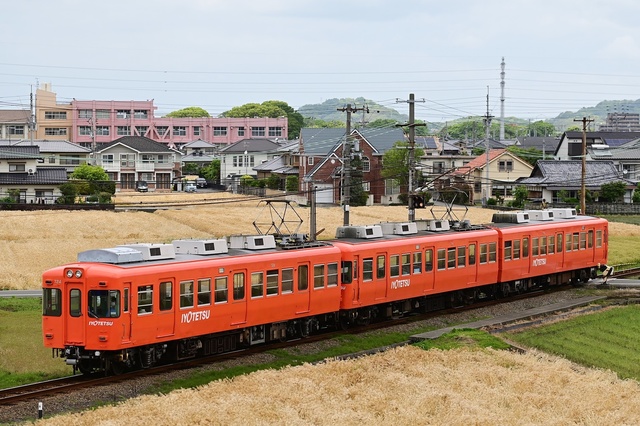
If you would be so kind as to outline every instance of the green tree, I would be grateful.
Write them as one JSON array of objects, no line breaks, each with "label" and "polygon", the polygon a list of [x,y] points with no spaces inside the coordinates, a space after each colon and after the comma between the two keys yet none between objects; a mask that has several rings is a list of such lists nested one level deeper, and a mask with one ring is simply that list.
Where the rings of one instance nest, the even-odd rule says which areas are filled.
[{"label": "green tree", "polygon": [[219,185],[220,179],[220,160],[215,158],[212,162],[202,168],[201,171],[202,175],[207,181],[214,182]]},{"label": "green tree", "polygon": [[57,204],[75,204],[75,200],[77,195],[76,189],[76,185],[72,182],[68,182],[59,186],[60,191],[62,195],[57,199]]},{"label": "green tree", "polygon": [[[385,179],[396,179],[401,186],[405,186],[408,184],[409,170],[408,164],[409,152],[409,142],[399,141],[394,144],[393,148],[384,153],[383,160],[383,167],[381,173]],[[414,159],[420,158],[424,153],[423,149],[419,148],[416,148],[414,154]]]},{"label": "green tree", "polygon": [[193,107],[188,107],[168,113],[165,117],[182,118],[186,118],[191,117],[195,118],[202,117],[210,117],[210,115],[207,111],[200,107],[191,106]]},{"label": "green tree", "polygon": [[521,208],[524,207],[525,202],[528,197],[528,192],[527,188],[523,185],[518,185],[513,192],[514,199],[512,205],[515,207]]},{"label": "green tree", "polygon": [[200,169],[200,167],[195,163],[185,163],[182,167],[182,174],[185,175],[199,175]]},{"label": "green tree", "polygon": [[531,165],[534,166],[539,159],[542,159],[542,155],[543,155],[542,151],[532,147],[530,148],[523,148],[511,145],[511,146],[507,147],[507,150],[520,158],[524,160]]},{"label": "green tree", "polygon": [[255,103],[248,103],[241,106],[235,107],[228,111],[222,113],[219,117],[267,117],[274,118],[287,116],[288,121],[288,135],[290,139],[295,139],[299,137],[300,131],[304,123],[304,117],[287,104],[286,102],[274,100],[266,101],[261,104]]},{"label": "green tree", "polygon": [[278,175],[272,174],[268,176],[266,180],[266,184],[267,188],[274,190],[276,190],[280,189],[280,178]]},{"label": "green tree", "polygon": [[299,179],[297,175],[290,175],[286,177],[286,179],[285,188],[287,192],[298,192],[299,190]]},{"label": "green tree", "polygon": [[556,129],[554,125],[541,120],[532,123],[527,126],[527,134],[532,137],[537,137],[552,136],[556,134]]},{"label": "green tree", "polygon": [[304,120],[303,126],[307,128],[345,128],[346,125],[345,122],[334,120],[326,121],[321,119],[317,119],[312,117],[305,117]]},{"label": "green tree", "polygon": [[620,201],[623,197],[626,191],[626,183],[619,181],[617,182],[613,182],[601,185],[599,199],[603,201],[612,202],[616,202]]},{"label": "green tree", "polygon": [[115,193],[115,182],[111,181],[107,173],[99,166],[95,166],[85,164],[78,166],[68,178],[75,181],[77,195],[83,195],[98,194],[102,192],[113,194]]}]

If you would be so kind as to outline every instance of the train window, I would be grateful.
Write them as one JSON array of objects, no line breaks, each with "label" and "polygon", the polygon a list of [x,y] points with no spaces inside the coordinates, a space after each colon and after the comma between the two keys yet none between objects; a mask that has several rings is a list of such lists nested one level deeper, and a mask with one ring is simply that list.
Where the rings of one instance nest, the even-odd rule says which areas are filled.
[{"label": "train window", "polygon": [[292,293],[293,291],[293,270],[292,268],[282,269],[282,293]]},{"label": "train window", "polygon": [[205,279],[199,279],[198,282],[197,305],[200,306],[205,305],[209,305],[211,302],[211,281],[210,277]]},{"label": "train window", "polygon": [[538,256],[539,254],[539,238],[537,237],[533,238],[532,239],[532,256]]},{"label": "train window", "polygon": [[512,241],[505,241],[504,244],[504,261],[511,260],[512,252]]},{"label": "train window", "polygon": [[497,244],[496,242],[493,242],[489,243],[489,262],[492,263],[496,262],[497,256]]},{"label": "train window", "polygon": [[184,281],[180,283],[180,308],[185,308],[194,307],[193,288],[194,281]]},{"label": "train window", "polygon": [[367,259],[363,259],[363,268],[362,266],[363,274],[362,272],[363,277],[363,281],[367,282],[368,281],[372,281],[373,279],[373,258],[365,258]]},{"label": "train window", "polygon": [[516,260],[520,259],[520,255],[521,251],[520,252],[521,245],[521,241],[519,240],[514,240],[513,243],[513,254],[512,258],[515,260]]},{"label": "train window", "polygon": [[554,254],[555,252],[555,235],[551,235],[548,239],[548,254]]},{"label": "train window", "polygon": [[379,255],[377,258],[377,268],[376,275],[377,279],[380,279],[385,278],[386,274],[386,257],[383,255]]},{"label": "train window", "polygon": [[470,244],[469,247],[469,265],[475,265],[476,261],[476,245],[474,244]]},{"label": "train window", "polygon": [[342,261],[341,265],[342,269],[342,282],[346,284],[348,284],[352,283],[352,276],[353,262],[349,261]]},{"label": "train window", "polygon": [[334,287],[338,285],[338,265],[335,261],[334,263],[329,263],[327,266],[327,286],[330,287]]},{"label": "train window", "polygon": [[123,312],[127,313],[128,311],[129,313],[129,288],[125,288],[124,291],[123,308]]},{"label": "train window", "polygon": [[593,247],[594,237],[594,232],[593,230],[589,230],[588,233],[588,237],[587,241],[588,247],[589,249]]},{"label": "train window", "polygon": [[457,259],[458,257],[457,263],[458,267],[465,267],[466,265],[466,247],[462,246],[457,248]]},{"label": "train window", "polygon": [[400,274],[400,267],[399,265],[400,259],[399,255],[394,255],[390,256],[390,276],[393,277],[398,277]]},{"label": "train window", "polygon": [[233,277],[233,300],[243,300],[245,297],[245,273],[235,273]]},{"label": "train window", "polygon": [[522,257],[524,258],[528,258],[529,256],[529,239],[528,237],[524,237],[522,241]]},{"label": "train window", "polygon": [[406,254],[402,254],[402,275],[410,275],[411,271],[411,258],[409,253],[404,253]]},{"label": "train window", "polygon": [[120,292],[116,290],[109,290],[109,317],[120,317]]},{"label": "train window", "polygon": [[92,290],[88,292],[88,313],[91,318],[114,318],[120,316],[120,292],[116,290]]},{"label": "train window", "polygon": [[580,240],[580,234],[577,232],[573,234],[573,250],[579,250]]},{"label": "train window", "polygon": [[172,281],[160,282],[160,310],[163,311],[171,310],[173,306],[172,303],[173,296],[172,287]]},{"label": "train window", "polygon": [[487,252],[488,254],[487,248],[488,248],[487,244],[480,244],[480,264],[486,264],[487,262]]},{"label": "train window", "polygon": [[455,268],[456,266],[456,248],[451,248],[447,249],[447,268]]},{"label": "train window", "polygon": [[571,243],[572,245],[572,238],[571,234],[566,234],[566,246],[565,250],[566,252],[570,252],[572,248]]},{"label": "train window", "polygon": [[314,265],[314,289],[324,288],[324,280],[325,276],[324,269],[325,271],[324,265],[320,264],[322,265]]},{"label": "train window", "polygon": [[60,316],[62,312],[61,305],[61,295],[62,293],[60,289],[54,289],[48,288],[43,290],[43,316]]},{"label": "train window", "polygon": [[227,277],[216,277],[214,283],[214,299],[215,303],[226,303],[228,300],[228,288]]},{"label": "train window", "polygon": [[138,286],[138,313],[141,314],[152,313],[153,285],[148,285],[144,286]]},{"label": "train window", "polygon": [[433,249],[427,249],[425,252],[425,272],[429,272],[433,270]]},{"label": "train window", "polygon": [[301,291],[306,291],[308,288],[308,284],[309,278],[308,273],[309,273],[307,265],[300,265],[298,268],[298,290]]},{"label": "train window", "polygon": [[580,232],[579,235],[579,248],[582,250],[586,249],[586,240],[587,236],[586,232]]},{"label": "train window", "polygon": [[[73,317],[79,317],[81,314],[81,290],[77,289],[71,289],[69,296],[69,303],[70,315]],[[98,317],[94,312],[92,317]],[[91,316],[91,311],[90,314]]]},{"label": "train window", "polygon": [[413,272],[414,274],[418,274],[422,272],[422,253],[420,252],[414,252],[413,255]]},{"label": "train window", "polygon": [[279,271],[274,269],[275,270],[267,270],[266,277],[266,292],[267,296],[273,295],[277,295],[279,291],[278,284],[279,286]]},{"label": "train window", "polygon": [[601,246],[602,248],[602,232],[601,230],[597,230],[596,233],[596,247],[600,248]]},{"label": "train window", "polygon": [[545,237],[541,237],[540,240],[540,255],[546,255],[547,249],[547,238]]},{"label": "train window", "polygon": [[264,293],[264,272],[255,272],[251,274],[251,297],[254,298],[262,297]]}]

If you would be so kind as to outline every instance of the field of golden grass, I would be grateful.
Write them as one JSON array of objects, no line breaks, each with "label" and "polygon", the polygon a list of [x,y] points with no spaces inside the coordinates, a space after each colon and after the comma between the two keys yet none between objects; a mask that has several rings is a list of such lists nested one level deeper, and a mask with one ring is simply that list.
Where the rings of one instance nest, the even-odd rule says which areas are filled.
[{"label": "field of golden grass", "polygon": [[70,426],[83,424],[102,425],[125,423],[133,425],[183,425],[200,424],[223,425],[386,425],[430,424],[435,425],[572,425],[631,425],[639,422],[640,390],[637,382],[620,380],[612,373],[583,368],[562,359],[533,351],[525,355],[505,351],[460,349],[448,351],[434,350],[425,351],[414,347],[404,347],[356,360],[332,361],[322,364],[261,371],[227,380],[217,381],[196,389],[174,391],[165,396],[144,396],[119,404],[81,413],[55,417],[35,424]]},{"label": "field of golden grass", "polygon": [[[272,215],[262,202],[226,193],[203,193],[189,194],[181,193],[161,195],[135,193],[127,195],[117,194],[115,203],[138,203],[171,201],[208,200],[213,204],[183,207],[152,212],[130,211],[119,212],[91,211],[1,211],[0,216],[3,225],[0,229],[0,259],[0,289],[39,289],[42,272],[50,268],[75,261],[78,253],[85,250],[110,247],[120,244],[143,242],[159,243],[181,238],[221,237],[236,234],[256,234],[254,222],[259,222],[261,231],[266,232],[273,222],[279,225],[280,218]],[[408,209],[403,206],[374,206],[370,207],[352,207],[350,213],[350,224],[371,224],[386,221],[407,221]],[[343,210],[339,207],[320,207],[317,211],[317,229],[320,233],[318,239],[334,238],[337,227],[343,224]],[[474,207],[468,209],[460,208],[453,211],[457,219],[468,219],[475,224],[490,222],[493,211]],[[286,217],[288,230],[309,233],[309,208],[295,207],[303,222],[301,226],[297,223],[298,217],[289,210]],[[610,223],[611,235],[639,236],[640,226],[615,223]],[[444,211],[440,208],[416,210],[416,219],[443,218]]]}]

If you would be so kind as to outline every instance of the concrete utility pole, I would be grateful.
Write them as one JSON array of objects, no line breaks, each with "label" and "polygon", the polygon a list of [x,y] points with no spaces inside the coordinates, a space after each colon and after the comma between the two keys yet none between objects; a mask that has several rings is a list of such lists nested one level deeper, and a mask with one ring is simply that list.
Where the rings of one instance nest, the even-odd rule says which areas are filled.
[{"label": "concrete utility pole", "polygon": [[488,186],[488,190],[486,189],[482,201],[483,206],[486,206],[488,200],[491,196],[491,191],[492,185],[490,181],[489,173],[490,151],[490,145],[489,141],[491,122],[493,117],[489,113],[489,90],[487,86],[487,91],[486,108],[487,106],[486,114],[484,118],[485,130],[485,146],[486,154],[485,177],[485,185],[482,186],[486,188]]},{"label": "concrete utility pole", "polygon": [[583,126],[582,135],[582,159],[581,182],[581,195],[580,200],[581,204],[581,210],[580,214],[586,214],[586,132],[587,124],[594,121],[593,119],[587,119],[585,116],[581,119],[574,119],[575,122],[582,122]]},{"label": "concrete utility pole", "polygon": [[[408,179],[408,220],[412,222],[415,220],[415,207],[413,197],[413,184],[415,168],[415,127],[419,125],[424,127],[426,123],[418,124],[415,123],[415,98],[413,93],[410,93],[408,101],[402,101],[398,100],[395,102],[405,102],[409,103],[409,122],[405,125],[409,127],[409,141],[408,164],[408,170],[409,174]],[[423,98],[420,102],[426,102]]]},{"label": "concrete utility pole", "polygon": [[351,152],[352,148],[351,137],[351,114],[354,112],[361,111],[369,108],[365,107],[361,108],[353,107],[349,103],[346,108],[339,108],[336,110],[343,112],[347,111],[346,130],[345,140],[343,144],[343,150],[342,154],[343,162],[343,168],[341,176],[343,214],[343,225],[349,225],[349,209],[350,199],[351,177]]},{"label": "concrete utility pole", "polygon": [[499,140],[501,141],[505,140],[505,112],[504,108],[505,100],[505,66],[504,57],[502,57],[501,68],[501,80],[500,84],[501,88],[501,95],[500,100],[501,104],[500,117],[500,127]]}]

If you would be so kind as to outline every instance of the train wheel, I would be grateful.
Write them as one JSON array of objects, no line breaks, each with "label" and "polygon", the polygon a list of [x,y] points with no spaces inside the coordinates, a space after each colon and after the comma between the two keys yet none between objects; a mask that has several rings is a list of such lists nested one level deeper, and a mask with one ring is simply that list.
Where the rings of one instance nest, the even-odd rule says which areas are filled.
[{"label": "train wheel", "polygon": [[299,330],[301,338],[306,338],[310,335],[311,331],[311,321],[309,318],[305,318],[300,321],[299,326],[300,330]]}]

